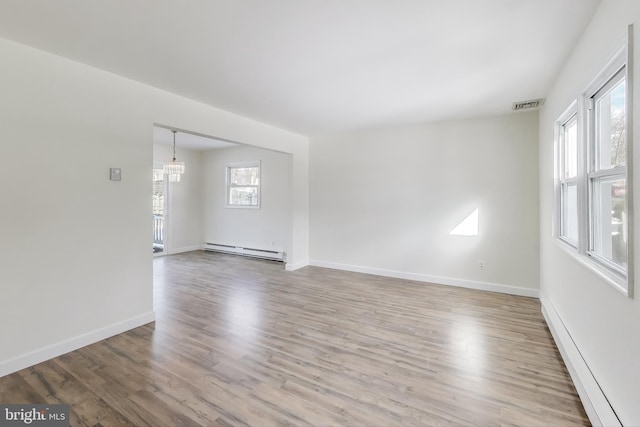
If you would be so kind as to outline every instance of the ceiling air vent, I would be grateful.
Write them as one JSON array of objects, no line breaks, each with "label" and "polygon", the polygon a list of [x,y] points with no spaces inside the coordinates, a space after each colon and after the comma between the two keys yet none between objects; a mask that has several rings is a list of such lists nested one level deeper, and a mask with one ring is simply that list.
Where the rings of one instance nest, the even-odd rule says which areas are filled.
[{"label": "ceiling air vent", "polygon": [[524,101],[517,102],[513,102],[512,109],[516,111],[520,110],[533,109],[537,108],[543,104],[544,103],[544,99],[542,98],[540,99],[536,99]]}]

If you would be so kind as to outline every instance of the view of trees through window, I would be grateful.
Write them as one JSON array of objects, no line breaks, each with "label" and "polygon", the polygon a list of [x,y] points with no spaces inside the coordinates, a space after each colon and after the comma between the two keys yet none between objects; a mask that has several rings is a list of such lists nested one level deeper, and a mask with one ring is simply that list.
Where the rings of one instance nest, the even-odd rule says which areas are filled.
[{"label": "view of trees through window", "polygon": [[228,198],[227,202],[228,206],[259,207],[260,168],[258,164],[249,166],[228,166],[227,170],[228,176],[227,182],[228,188],[227,194]]},{"label": "view of trees through window", "polygon": [[592,209],[593,223],[592,250],[597,254],[623,267],[627,266],[627,228],[626,201],[626,172],[623,168],[626,164],[625,92],[625,78],[614,80],[612,87],[605,87],[603,91],[594,96],[596,135],[595,143],[596,165],[595,172],[600,172],[592,180]]}]

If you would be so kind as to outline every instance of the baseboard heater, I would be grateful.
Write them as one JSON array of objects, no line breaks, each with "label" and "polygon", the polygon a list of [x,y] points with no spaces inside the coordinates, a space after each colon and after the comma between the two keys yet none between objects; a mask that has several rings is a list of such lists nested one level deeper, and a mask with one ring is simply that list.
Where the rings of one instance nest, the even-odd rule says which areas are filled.
[{"label": "baseboard heater", "polygon": [[285,252],[251,248],[229,245],[210,243],[204,243],[204,250],[209,251],[220,252],[252,257],[260,258],[283,262],[285,261]]}]

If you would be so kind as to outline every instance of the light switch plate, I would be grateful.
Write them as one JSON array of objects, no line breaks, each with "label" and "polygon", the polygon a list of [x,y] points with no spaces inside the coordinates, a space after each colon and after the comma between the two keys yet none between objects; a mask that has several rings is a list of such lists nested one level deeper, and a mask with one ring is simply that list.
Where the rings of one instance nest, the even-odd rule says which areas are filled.
[{"label": "light switch plate", "polygon": [[121,168],[110,168],[110,180],[113,181],[121,181]]}]

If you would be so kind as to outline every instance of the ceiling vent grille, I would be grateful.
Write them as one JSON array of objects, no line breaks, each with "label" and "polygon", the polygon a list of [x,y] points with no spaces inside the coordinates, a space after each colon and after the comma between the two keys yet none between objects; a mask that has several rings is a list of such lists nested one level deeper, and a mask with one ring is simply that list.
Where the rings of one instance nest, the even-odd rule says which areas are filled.
[{"label": "ceiling vent grille", "polygon": [[536,99],[524,101],[516,102],[514,102],[512,106],[512,110],[516,111],[530,109],[534,109],[540,107],[544,102],[544,98],[540,98],[542,99]]}]

